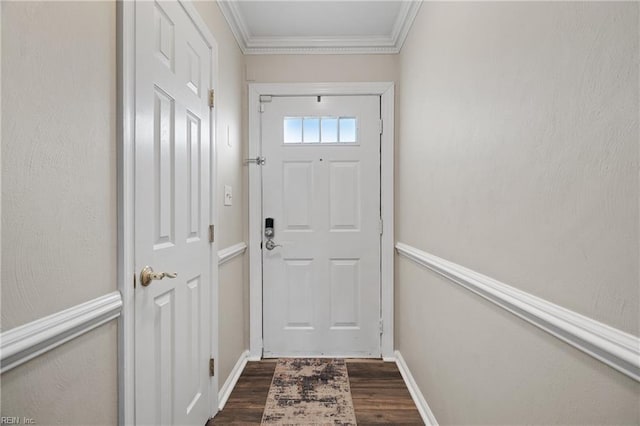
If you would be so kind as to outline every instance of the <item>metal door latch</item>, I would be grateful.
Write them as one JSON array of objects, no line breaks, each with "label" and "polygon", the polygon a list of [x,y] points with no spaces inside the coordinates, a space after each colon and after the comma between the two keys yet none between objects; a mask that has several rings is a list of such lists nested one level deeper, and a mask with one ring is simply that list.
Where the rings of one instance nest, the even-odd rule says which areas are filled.
[{"label": "metal door latch", "polygon": [[140,281],[143,286],[148,286],[154,280],[161,280],[166,277],[172,279],[177,277],[177,273],[163,272],[156,273],[150,266],[145,266],[142,270],[140,274]]},{"label": "metal door latch", "polygon": [[271,239],[267,239],[265,243],[265,246],[267,250],[272,250],[277,247],[282,247],[281,245],[277,244]]},{"label": "metal door latch", "polygon": [[265,165],[266,161],[266,159],[265,157],[257,156],[258,157],[245,159],[245,164],[253,163],[254,164],[261,165]]}]

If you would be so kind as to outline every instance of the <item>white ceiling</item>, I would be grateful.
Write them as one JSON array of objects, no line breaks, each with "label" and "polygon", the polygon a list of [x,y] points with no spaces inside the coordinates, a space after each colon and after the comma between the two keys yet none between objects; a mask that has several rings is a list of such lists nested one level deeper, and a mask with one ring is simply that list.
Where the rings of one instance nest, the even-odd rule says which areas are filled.
[{"label": "white ceiling", "polygon": [[397,0],[393,1],[367,0],[346,1],[320,0],[295,0],[283,1],[261,0],[232,0],[218,2],[244,54],[315,53],[398,53],[400,50],[421,3],[420,1]]}]

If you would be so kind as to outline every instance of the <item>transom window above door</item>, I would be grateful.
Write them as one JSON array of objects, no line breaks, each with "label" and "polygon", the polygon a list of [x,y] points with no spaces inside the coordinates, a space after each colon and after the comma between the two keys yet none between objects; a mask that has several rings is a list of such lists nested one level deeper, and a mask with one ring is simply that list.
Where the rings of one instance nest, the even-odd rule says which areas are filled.
[{"label": "transom window above door", "polygon": [[330,143],[346,143],[353,144],[358,142],[357,137],[357,118],[353,117],[310,117],[284,117],[283,123],[284,129],[284,144],[291,144]]}]

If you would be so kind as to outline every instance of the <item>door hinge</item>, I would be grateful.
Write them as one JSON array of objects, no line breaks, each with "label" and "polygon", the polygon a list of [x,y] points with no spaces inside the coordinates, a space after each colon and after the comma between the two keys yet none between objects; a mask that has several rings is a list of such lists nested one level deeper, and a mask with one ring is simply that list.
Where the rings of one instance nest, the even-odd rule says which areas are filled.
[{"label": "door hinge", "polygon": [[209,361],[209,375],[210,377],[214,377],[215,373],[215,362],[213,358],[212,357]]},{"label": "door hinge", "polygon": [[380,119],[379,122],[379,134],[382,135],[383,133],[383,119]]},{"label": "door hinge", "polygon": [[213,225],[209,225],[209,242],[212,243],[215,241],[215,226]]},{"label": "door hinge", "polygon": [[383,320],[381,318],[379,321],[379,334],[382,335],[384,330],[383,324]]},{"label": "door hinge", "polygon": [[384,222],[382,218],[379,221],[379,234],[382,235],[383,235],[384,226]]},{"label": "door hinge", "polygon": [[209,92],[209,106],[210,108],[214,108],[215,102],[215,94],[214,89],[210,89]]}]

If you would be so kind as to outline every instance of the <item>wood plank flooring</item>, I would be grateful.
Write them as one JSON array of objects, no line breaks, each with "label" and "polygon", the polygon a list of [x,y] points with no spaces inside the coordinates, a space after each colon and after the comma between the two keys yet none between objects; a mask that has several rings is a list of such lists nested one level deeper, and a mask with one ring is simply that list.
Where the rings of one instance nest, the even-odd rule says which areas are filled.
[{"label": "wood plank flooring", "polygon": [[[423,425],[422,420],[395,363],[389,363],[378,360],[347,360],[347,364],[352,398],[358,425],[388,424]],[[255,425],[260,424],[269,389],[276,365],[276,360],[265,360],[257,362],[248,362],[226,404],[224,409],[208,422],[206,426],[233,424]]]}]

